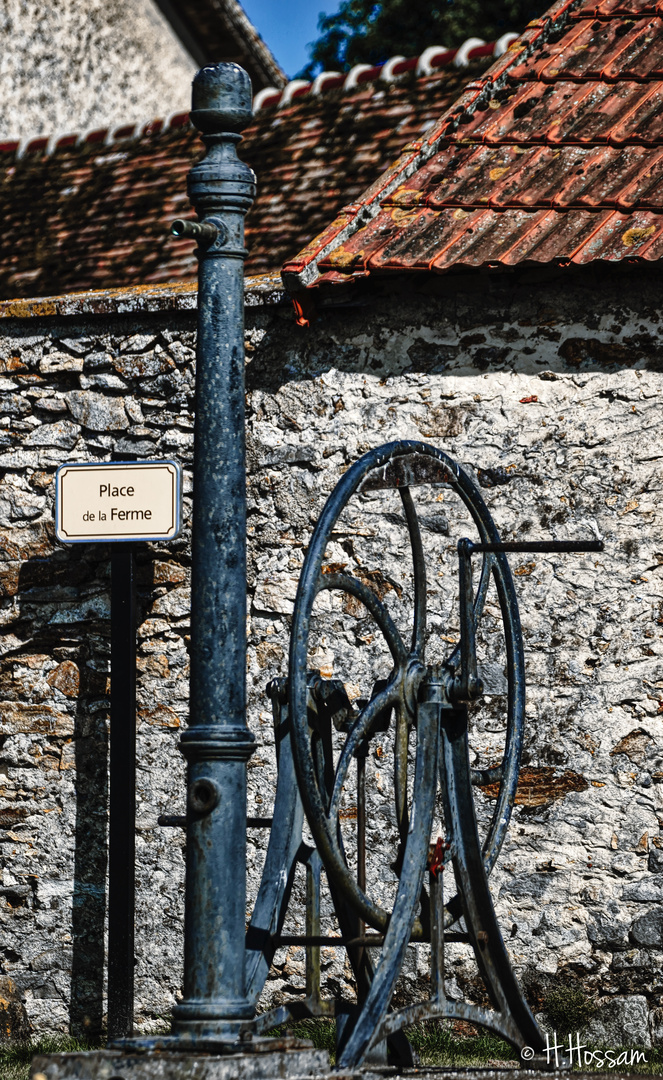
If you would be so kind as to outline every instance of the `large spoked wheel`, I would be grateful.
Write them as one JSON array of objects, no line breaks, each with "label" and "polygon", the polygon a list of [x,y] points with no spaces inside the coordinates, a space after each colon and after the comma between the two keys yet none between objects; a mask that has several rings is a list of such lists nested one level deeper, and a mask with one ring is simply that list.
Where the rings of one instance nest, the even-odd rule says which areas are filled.
[{"label": "large spoked wheel", "polygon": [[[347,864],[342,842],[339,817],[342,790],[354,755],[385,713],[394,715],[394,792],[401,845],[398,863],[413,865],[406,856],[415,820],[422,824],[425,803],[431,817],[437,777],[432,778],[423,763],[417,768],[409,801],[407,770],[409,732],[415,728],[419,745],[417,690],[426,672],[426,571],[419,523],[409,486],[425,483],[446,484],[460,496],[484,542],[499,542],[499,535],[481,495],[469,476],[443,452],[423,443],[407,441],[389,444],[367,453],[346,472],[330,496],[317,523],[301,575],[295,605],[290,653],[289,688],[294,757],[305,813],[331,883],[366,924],[385,933],[392,914],[369,896]],[[372,616],[388,646],[393,666],[389,679],[354,719],[335,767],[332,789],[322,781],[314,750],[307,712],[307,669],[313,605],[322,590],[342,591],[360,601]],[[414,614],[411,641],[406,645],[384,603],[361,581],[346,573],[322,573],[325,552],[337,522],[353,494],[373,488],[397,488],[401,498],[412,551],[414,576]],[[498,857],[509,823],[518,777],[524,718],[524,670],[523,645],[513,582],[505,553],[484,553],[474,600],[475,621],[479,626],[492,573],[499,601],[506,645],[507,694],[506,738],[503,760],[498,767],[473,773],[474,784],[499,783],[498,797],[483,847],[484,867],[489,874]],[[445,924],[450,925],[462,914],[456,897],[446,907]],[[460,647],[454,648],[444,662],[453,672],[460,668]],[[412,926],[414,938],[423,934],[419,919]]]}]

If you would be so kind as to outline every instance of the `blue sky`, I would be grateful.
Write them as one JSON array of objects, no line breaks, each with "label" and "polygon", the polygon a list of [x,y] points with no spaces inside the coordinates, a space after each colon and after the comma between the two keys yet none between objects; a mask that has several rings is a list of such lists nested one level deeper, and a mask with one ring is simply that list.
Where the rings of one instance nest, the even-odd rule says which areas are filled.
[{"label": "blue sky", "polygon": [[241,0],[242,5],[254,25],[288,76],[293,77],[309,59],[307,45],[318,36],[317,28],[318,14],[323,10],[327,15],[336,12],[340,5],[340,0]]}]

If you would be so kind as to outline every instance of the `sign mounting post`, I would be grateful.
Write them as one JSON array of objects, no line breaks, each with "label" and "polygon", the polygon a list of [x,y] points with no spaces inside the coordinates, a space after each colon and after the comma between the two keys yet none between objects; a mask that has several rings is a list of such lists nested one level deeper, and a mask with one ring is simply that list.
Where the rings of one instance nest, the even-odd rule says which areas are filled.
[{"label": "sign mounting post", "polygon": [[109,791],[108,958],[107,1009],[109,1038],[130,1036],[133,1031],[134,999],[135,905],[136,733],[136,569],[135,544],[114,544],[111,554],[111,685]]}]

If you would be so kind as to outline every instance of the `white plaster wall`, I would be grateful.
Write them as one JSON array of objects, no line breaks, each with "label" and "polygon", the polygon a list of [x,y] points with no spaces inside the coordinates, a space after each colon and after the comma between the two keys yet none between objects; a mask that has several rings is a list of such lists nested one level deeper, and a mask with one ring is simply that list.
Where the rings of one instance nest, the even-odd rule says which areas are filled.
[{"label": "white plaster wall", "polygon": [[197,67],[152,0],[58,0],[44,4],[38,0],[0,0],[0,33],[3,45],[0,54],[0,136],[4,139],[77,132],[108,126],[112,128],[134,122],[146,121],[190,108],[190,84]]}]

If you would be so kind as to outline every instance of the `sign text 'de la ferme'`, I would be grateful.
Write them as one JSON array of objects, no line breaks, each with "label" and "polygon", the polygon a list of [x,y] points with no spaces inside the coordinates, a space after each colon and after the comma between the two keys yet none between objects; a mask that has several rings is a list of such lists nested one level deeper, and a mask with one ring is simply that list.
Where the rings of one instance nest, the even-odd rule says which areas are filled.
[{"label": "sign text 'de la ferme'", "polygon": [[66,464],[59,467],[56,474],[56,536],[63,543],[144,540],[173,540],[179,532],[181,523],[181,472],[178,464],[171,461],[126,462]]}]

